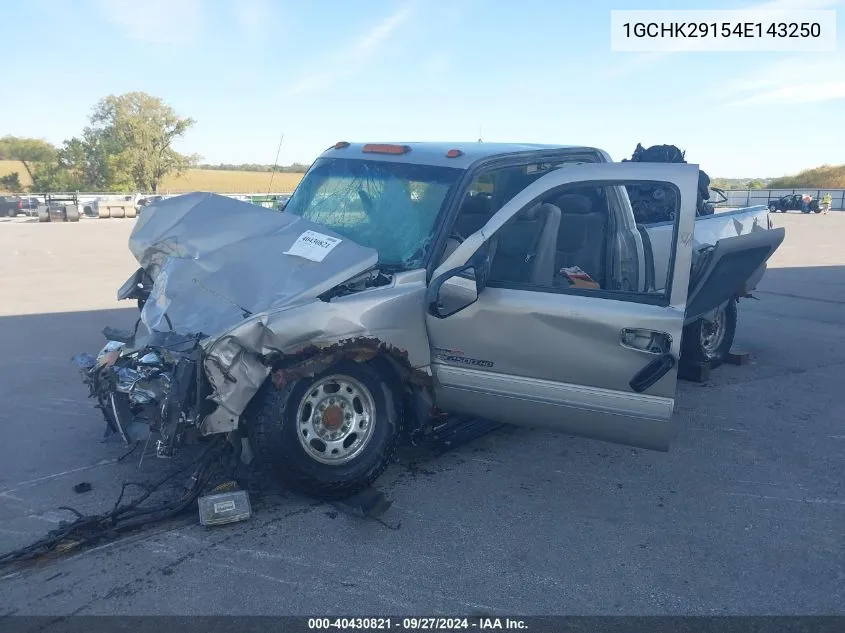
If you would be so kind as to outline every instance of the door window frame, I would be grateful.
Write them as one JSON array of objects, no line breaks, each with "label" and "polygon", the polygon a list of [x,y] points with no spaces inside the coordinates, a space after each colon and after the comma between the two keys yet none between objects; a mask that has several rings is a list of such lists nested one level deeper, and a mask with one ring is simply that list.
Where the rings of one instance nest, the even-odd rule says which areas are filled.
[{"label": "door window frame", "polygon": [[426,271],[426,284],[430,283],[433,274],[442,264],[449,236],[456,223],[462,205],[472,185],[478,177],[494,171],[523,167],[539,163],[552,163],[564,161],[580,162],[591,165],[612,164],[609,156],[597,149],[586,147],[563,147],[546,151],[533,150],[524,152],[516,151],[510,154],[501,154],[480,160],[468,167],[463,177],[459,179],[449,197],[447,211],[434,236],[432,247],[427,254],[425,265]]},{"label": "door window frame", "polygon": [[[499,282],[490,279],[484,287],[580,296],[667,307],[671,305],[672,288],[677,250],[676,246],[681,216],[679,211],[673,221],[672,244],[667,275],[667,283],[662,294],[609,289],[594,289],[571,287],[536,286],[529,283]],[[558,186],[547,190],[520,209],[508,222],[498,229],[490,239],[494,239],[497,233],[504,229],[524,211],[534,205],[541,199],[562,195],[566,190],[585,187],[608,188],[615,186],[623,186],[627,183],[646,183],[672,187],[683,205],[683,194],[673,182],[643,179],[629,180],[593,180],[577,181]],[[618,223],[615,219],[608,224],[618,228]],[[612,213],[610,208],[607,213]]]}]

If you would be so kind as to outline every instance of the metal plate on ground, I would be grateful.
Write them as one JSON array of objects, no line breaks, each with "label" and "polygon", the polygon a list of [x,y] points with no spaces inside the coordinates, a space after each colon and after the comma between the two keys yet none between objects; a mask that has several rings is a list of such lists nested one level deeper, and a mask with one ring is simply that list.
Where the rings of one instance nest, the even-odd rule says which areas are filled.
[{"label": "metal plate on ground", "polygon": [[251,516],[251,507],[248,495],[245,490],[237,490],[202,496],[198,500],[200,523],[205,526],[226,524],[246,520]]}]

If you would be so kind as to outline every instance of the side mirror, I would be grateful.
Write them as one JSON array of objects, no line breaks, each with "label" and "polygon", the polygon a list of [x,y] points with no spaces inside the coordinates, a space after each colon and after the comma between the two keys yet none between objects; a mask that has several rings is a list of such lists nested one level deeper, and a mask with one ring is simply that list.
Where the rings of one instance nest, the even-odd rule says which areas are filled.
[{"label": "side mirror", "polygon": [[464,309],[477,301],[479,293],[479,284],[476,278],[476,268],[470,263],[445,272],[433,280],[428,288],[426,300],[428,307],[429,314],[438,318],[446,318]]}]

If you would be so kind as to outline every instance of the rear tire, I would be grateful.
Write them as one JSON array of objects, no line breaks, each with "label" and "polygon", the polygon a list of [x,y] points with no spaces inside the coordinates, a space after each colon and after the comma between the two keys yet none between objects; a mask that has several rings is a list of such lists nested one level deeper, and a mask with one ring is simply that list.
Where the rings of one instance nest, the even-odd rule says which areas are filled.
[{"label": "rear tire", "polygon": [[310,378],[293,381],[278,390],[270,379],[266,381],[254,398],[245,417],[256,468],[260,473],[295,491],[326,500],[340,499],[356,493],[371,485],[383,472],[394,456],[400,433],[400,412],[399,400],[376,370],[368,364],[346,361]]},{"label": "rear tire", "polygon": [[732,347],[734,341],[737,323],[737,300],[733,297],[727,304],[716,316],[713,323],[700,319],[685,327],[682,339],[682,350],[680,362],[686,365],[708,364],[712,369],[724,363]]}]

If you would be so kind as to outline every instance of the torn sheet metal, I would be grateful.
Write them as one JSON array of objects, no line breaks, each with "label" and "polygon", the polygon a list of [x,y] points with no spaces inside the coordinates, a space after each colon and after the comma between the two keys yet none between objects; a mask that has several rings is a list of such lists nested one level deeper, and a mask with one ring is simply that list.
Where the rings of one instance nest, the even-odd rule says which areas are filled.
[{"label": "torn sheet metal", "polygon": [[[154,281],[152,292],[142,311],[142,323],[147,331],[172,329],[165,319],[166,313],[175,332],[214,335],[243,320],[245,316],[312,299],[351,277],[376,265],[378,253],[293,214],[286,214],[211,193],[192,193],[158,202],[139,217],[129,239],[129,248],[141,266],[147,270]],[[320,262],[303,255],[296,245],[303,235],[334,244],[327,250],[324,246]]]},{"label": "torn sheet metal", "polygon": [[218,409],[208,415],[201,426],[203,434],[229,431],[237,428],[239,416],[271,372],[271,367],[281,361],[283,366],[296,371],[291,365],[312,358],[321,367],[326,360],[368,353],[366,341],[373,342],[379,352],[394,357],[413,372],[418,379],[429,374],[430,350],[426,336],[424,300],[426,289],[423,270],[397,275],[391,285],[324,301],[315,301],[250,317],[206,344],[204,370],[214,392],[210,399],[219,405]]},{"label": "torn sheet metal", "polygon": [[[347,340],[364,339],[378,342],[377,354],[385,351],[424,377],[430,361],[424,317],[425,270],[382,276],[376,288],[365,285],[343,293],[334,290],[367,271],[377,270],[378,253],[293,214],[282,213],[214,194],[196,193],[165,200],[147,209],[138,221],[129,239],[130,250],[155,283],[141,313],[141,323],[132,346],[140,349],[159,333],[173,330],[176,335],[201,335],[203,350],[202,366],[212,390],[207,399],[218,405],[199,425],[203,435],[236,430],[241,415],[272,369],[293,354],[293,362],[310,362],[325,366],[327,359],[348,357]],[[325,353],[317,361],[316,350],[338,345],[342,347]]]}]

